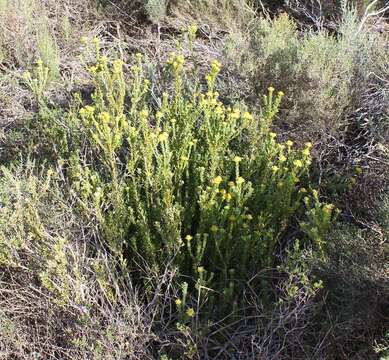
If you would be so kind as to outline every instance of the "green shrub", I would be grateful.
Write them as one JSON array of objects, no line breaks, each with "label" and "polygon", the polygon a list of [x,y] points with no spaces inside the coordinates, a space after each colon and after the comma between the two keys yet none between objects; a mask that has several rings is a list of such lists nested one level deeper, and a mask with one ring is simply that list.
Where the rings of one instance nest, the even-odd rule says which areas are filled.
[{"label": "green shrub", "polygon": [[72,211],[72,203],[67,202],[55,171],[38,171],[36,163],[29,161],[9,169],[1,166],[0,173],[0,348],[3,359],[11,358],[16,354],[22,358],[42,356],[65,359],[75,358],[118,359],[124,354],[135,357],[152,353],[147,344],[152,336],[150,328],[153,321],[151,316],[146,314],[126,274],[115,272],[116,262],[104,251],[99,251],[90,238],[88,226]]},{"label": "green shrub", "polygon": [[147,0],[145,6],[146,11],[150,19],[153,23],[160,24],[161,21],[163,21],[166,15],[167,11],[167,0]]},{"label": "green shrub", "polygon": [[[65,304],[70,301],[70,284],[67,278],[67,269],[71,264],[71,257],[68,251],[68,239],[71,233],[71,226],[65,222],[70,220],[71,216],[67,219],[65,214],[68,209],[64,203],[60,201],[55,202],[51,199],[56,196],[58,200],[58,194],[50,188],[54,185],[52,170],[48,170],[41,182],[33,173],[34,163],[28,162],[25,167],[14,168],[10,170],[4,167],[1,168],[0,196],[1,200],[0,243],[0,267],[13,268],[23,271],[28,270],[37,274],[44,288],[54,294],[59,303]],[[72,296],[78,297],[74,288]]]},{"label": "green shrub", "polygon": [[[236,66],[239,73],[251,80],[253,89],[262,92],[270,85],[283,90],[287,95],[277,122],[280,126],[287,127],[301,138],[302,134],[311,140],[318,138],[337,137],[342,135],[352,119],[359,116],[362,107],[366,109],[365,114],[371,114],[376,126],[382,121],[384,111],[376,112],[376,105],[371,107],[370,113],[367,107],[367,90],[374,94],[369,97],[370,105],[373,100],[382,103],[382,84],[378,86],[379,79],[371,76],[372,73],[386,74],[382,66],[387,59],[387,54],[384,49],[385,36],[372,31],[368,28],[357,34],[359,20],[355,10],[345,8],[336,35],[324,30],[315,31],[298,31],[296,21],[283,14],[274,19],[266,18],[255,19],[244,29],[233,32],[225,45],[225,55]],[[370,89],[377,88],[376,92]]]},{"label": "green shrub", "polygon": [[38,38],[37,43],[39,54],[41,59],[49,70],[51,76],[55,78],[59,76],[60,57],[59,53],[59,49],[54,37],[48,29],[47,30],[47,24],[40,32]]},{"label": "green shrub", "polygon": [[[310,236],[310,223],[313,228],[327,222],[332,208],[318,202],[317,196],[311,197],[316,210],[310,210],[309,195],[302,185],[307,182],[311,143],[301,150],[295,149],[292,142],[278,143],[275,134],[270,131],[271,122],[278,110],[283,93],[275,94],[272,87],[264,98],[264,106],[258,118],[236,107],[228,107],[221,103],[215,90],[215,81],[221,66],[215,60],[206,78],[207,88],[204,92],[197,84],[193,90],[186,89],[183,55],[171,55],[166,69],[171,73],[173,90],[157,100],[157,110],[150,107],[150,82],[143,76],[142,56],[138,54],[136,64],[131,67],[132,80],[128,86],[124,79],[121,60],[115,60],[112,64],[99,52],[96,38],[97,60],[89,69],[94,88],[93,103],[67,115],[69,124],[81,123],[80,131],[73,131],[67,144],[72,144],[67,152],[73,155],[60,160],[70,166],[67,172],[74,191],[78,194],[80,211],[86,216],[96,220],[110,251],[133,270],[139,271],[139,263],[144,262],[160,269],[170,260],[179,268],[180,274],[189,277],[191,283],[212,288],[223,293],[227,297],[235,297],[242,290],[242,283],[260,270],[273,266],[275,252],[279,242],[296,215],[303,215],[305,205],[308,210],[304,230]],[[320,249],[322,236],[313,230],[316,235],[312,239]]]}]

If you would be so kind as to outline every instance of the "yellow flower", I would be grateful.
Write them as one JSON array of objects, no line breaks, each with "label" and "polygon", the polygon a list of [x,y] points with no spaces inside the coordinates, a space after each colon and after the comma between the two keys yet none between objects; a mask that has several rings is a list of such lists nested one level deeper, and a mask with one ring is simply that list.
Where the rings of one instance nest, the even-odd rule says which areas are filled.
[{"label": "yellow flower", "polygon": [[108,59],[107,56],[101,56],[99,61],[102,65],[106,65],[108,63]]},{"label": "yellow flower", "polygon": [[94,113],[94,109],[95,110],[93,106],[88,105],[84,107],[86,108],[84,109],[88,112],[87,113],[91,114]]},{"label": "yellow flower", "polygon": [[221,68],[221,64],[218,60],[214,60],[211,64],[211,68],[212,72],[217,73],[219,72]]},{"label": "yellow flower", "polygon": [[283,181],[279,181],[277,184],[277,187],[282,188],[284,186],[284,182]]},{"label": "yellow flower", "polygon": [[182,304],[182,301],[179,299],[177,299],[176,298],[175,303],[178,307]]},{"label": "yellow flower", "polygon": [[215,114],[219,116],[223,115],[223,109],[219,106],[217,106],[215,110]]},{"label": "yellow flower", "polygon": [[238,109],[234,109],[230,116],[231,116],[232,119],[238,119],[240,116],[240,110]]},{"label": "yellow flower", "polygon": [[279,160],[281,163],[286,161],[287,159],[282,153],[279,157]]},{"label": "yellow flower", "polygon": [[293,162],[296,167],[299,168],[303,167],[303,164],[301,160],[296,160]]},{"label": "yellow flower", "polygon": [[215,177],[215,178],[211,180],[211,183],[215,185],[219,185],[222,181],[222,177],[220,176],[219,176]]},{"label": "yellow flower", "polygon": [[194,318],[195,312],[193,308],[192,308],[188,308],[186,312],[187,315],[192,318],[193,316]]},{"label": "yellow flower", "polygon": [[234,162],[238,163],[243,159],[241,157],[237,156],[236,155],[233,159]]},{"label": "yellow flower", "polygon": [[286,140],[286,144],[288,147],[292,147],[293,145],[293,141],[289,140],[287,142]]},{"label": "yellow flower", "polygon": [[113,63],[113,67],[115,72],[119,74],[122,69],[124,63],[123,62],[121,59],[116,59]]},{"label": "yellow flower", "polygon": [[131,71],[134,73],[140,73],[138,72],[142,69],[137,65],[132,65],[131,67]]},{"label": "yellow flower", "polygon": [[328,215],[330,215],[333,209],[334,209],[334,205],[332,204],[327,204],[323,207],[323,211]]},{"label": "yellow flower", "polygon": [[172,64],[176,56],[176,53],[175,52],[171,52],[169,55],[168,61],[167,62],[168,64]]},{"label": "yellow flower", "polygon": [[252,220],[253,218],[254,217],[250,214],[247,214],[246,217],[247,220]]},{"label": "yellow flower", "polygon": [[82,116],[82,117],[86,116],[86,112],[85,108],[81,108],[79,111],[80,116]]},{"label": "yellow flower", "polygon": [[93,66],[89,68],[89,70],[90,74],[95,75],[97,73],[97,69],[98,70],[96,66]]},{"label": "yellow flower", "polygon": [[306,157],[308,157],[310,155],[310,151],[309,148],[305,148],[302,152],[302,154]]},{"label": "yellow flower", "polygon": [[216,233],[218,230],[218,226],[216,225],[212,225],[210,229],[211,232]]},{"label": "yellow flower", "polygon": [[225,189],[221,189],[219,191],[221,195],[222,193],[223,197],[226,193],[226,190]]},{"label": "yellow flower", "polygon": [[279,169],[279,167],[275,165],[274,166],[273,165],[271,169],[273,173],[276,173]]},{"label": "yellow flower", "polygon": [[282,97],[285,95],[283,91],[279,91],[278,94],[281,98]]},{"label": "yellow flower", "polygon": [[232,181],[228,182],[228,184],[229,187],[234,187],[235,185],[236,184]]},{"label": "yellow flower", "polygon": [[275,139],[277,135],[276,133],[272,132],[270,132],[269,135],[271,139]]},{"label": "yellow flower", "polygon": [[244,120],[249,120],[249,121],[253,120],[253,118],[252,114],[251,114],[248,112],[244,112],[242,116]]},{"label": "yellow flower", "polygon": [[228,202],[232,199],[232,195],[230,193],[226,193],[224,196],[224,199]]},{"label": "yellow flower", "polygon": [[245,181],[245,179],[241,177],[239,177],[236,179],[236,183],[239,185],[244,183]]},{"label": "yellow flower", "polygon": [[93,44],[95,45],[99,45],[100,41],[97,37],[94,37],[92,41]]},{"label": "yellow flower", "polygon": [[95,109],[94,108],[94,107],[88,105],[86,106],[80,110],[80,115],[83,116],[87,115],[88,116],[93,115]]},{"label": "yellow flower", "polygon": [[107,112],[103,112],[100,114],[100,118],[104,123],[108,123],[110,120],[110,114]]},{"label": "yellow flower", "polygon": [[268,89],[268,90],[270,93],[274,92],[275,88],[274,90],[274,87],[270,86]]},{"label": "yellow flower", "polygon": [[27,71],[23,73],[23,79],[25,80],[29,80],[31,77],[31,73],[28,71]]},{"label": "yellow flower", "polygon": [[198,274],[199,272],[200,274],[204,272],[204,270],[205,270],[203,266],[201,266],[197,267]]},{"label": "yellow flower", "polygon": [[140,116],[143,118],[147,118],[149,115],[149,114],[148,110],[145,109],[140,112]]},{"label": "yellow flower", "polygon": [[190,160],[189,159],[189,157],[185,156],[181,156],[181,160],[186,161]]},{"label": "yellow flower", "polygon": [[190,241],[194,238],[192,236],[188,234],[189,235],[186,235],[185,239],[188,241]]},{"label": "yellow flower", "polygon": [[198,29],[197,25],[193,24],[194,25],[190,25],[188,28],[188,32],[192,34],[195,34],[198,30]]},{"label": "yellow flower", "polygon": [[167,132],[163,132],[158,135],[158,140],[162,142],[163,141],[167,141],[169,136],[168,137],[168,133]]},{"label": "yellow flower", "polygon": [[299,191],[301,193],[306,193],[307,191],[304,187],[302,188],[300,188]]},{"label": "yellow flower", "polygon": [[310,142],[306,142],[305,145],[307,149],[308,147],[308,149],[312,148],[312,143]]}]

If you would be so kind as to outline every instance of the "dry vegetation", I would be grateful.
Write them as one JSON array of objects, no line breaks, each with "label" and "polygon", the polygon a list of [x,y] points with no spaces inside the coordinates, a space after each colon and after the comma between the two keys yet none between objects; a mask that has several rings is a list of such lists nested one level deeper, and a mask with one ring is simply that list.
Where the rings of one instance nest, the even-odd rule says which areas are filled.
[{"label": "dry vegetation", "polygon": [[384,0],[337,1],[303,0],[276,1],[214,0],[0,0],[0,359],[389,359],[389,273],[388,262],[389,214],[389,9]]}]

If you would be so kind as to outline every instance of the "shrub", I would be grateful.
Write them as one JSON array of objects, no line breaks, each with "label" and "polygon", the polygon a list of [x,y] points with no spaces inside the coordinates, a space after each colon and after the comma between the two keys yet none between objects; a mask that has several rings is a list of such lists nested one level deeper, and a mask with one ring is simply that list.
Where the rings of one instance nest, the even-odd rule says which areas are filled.
[{"label": "shrub", "polygon": [[52,77],[58,77],[59,73],[60,59],[58,46],[55,40],[48,30],[45,28],[40,31],[38,39],[38,47],[41,60],[45,63],[45,65],[49,70]]},{"label": "shrub", "polygon": [[[329,353],[340,352],[348,354],[357,354],[362,357],[369,358],[375,358],[374,347],[377,340],[385,342],[384,338],[388,328],[388,320],[386,316],[387,308],[388,288],[386,281],[388,269],[386,265],[387,251],[385,240],[388,236],[388,199],[386,194],[376,205],[376,214],[375,221],[362,228],[355,225],[340,223],[329,233],[328,238],[327,256],[321,260],[314,259],[317,275],[323,282],[328,293],[326,297],[326,309],[337,318],[329,343]],[[323,322],[325,332],[330,323],[329,319]],[[381,349],[383,354],[385,349]]]},{"label": "shrub", "polygon": [[[275,94],[272,87],[264,98],[264,105],[258,119],[248,112],[235,107],[226,107],[219,99],[215,87],[215,81],[220,69],[219,62],[212,62],[210,73],[206,76],[207,88],[204,92],[198,84],[193,91],[186,87],[183,55],[172,55],[167,65],[172,77],[172,91],[157,99],[157,110],[150,107],[149,81],[143,75],[141,55],[137,55],[137,63],[131,67],[132,79],[128,87],[124,79],[122,60],[115,60],[111,65],[108,59],[100,54],[96,38],[97,60],[89,69],[94,88],[92,103],[70,113],[67,118],[73,132],[65,143],[70,146],[62,155],[72,155],[59,161],[68,165],[67,175],[79,199],[79,209],[86,217],[95,219],[110,251],[132,270],[139,271],[139,264],[144,262],[161,270],[168,261],[172,261],[182,275],[188,277],[191,286],[211,288],[233,300],[242,290],[242,283],[261,270],[274,266],[274,255],[280,241],[296,215],[301,216],[307,206],[307,216],[302,229],[321,248],[321,224],[325,224],[331,216],[332,208],[328,205],[320,204],[316,195],[311,197],[316,210],[310,210],[310,195],[302,186],[307,180],[310,158],[310,143],[300,150],[295,149],[292,142],[278,143],[270,128],[271,122],[278,110],[283,93]],[[73,129],[76,123],[82,124],[79,130]]]},{"label": "shrub", "polygon": [[160,24],[161,21],[163,21],[166,15],[167,11],[167,1],[165,0],[147,0],[145,6],[146,11],[150,19],[153,23]]},{"label": "shrub", "polygon": [[[311,139],[338,136],[343,133],[351,118],[356,116],[365,100],[366,92],[376,95],[370,97],[370,101],[375,97],[377,101],[382,95],[382,90],[372,91],[370,86],[378,80],[371,76],[371,72],[386,73],[382,66],[385,56],[385,36],[365,28],[357,34],[359,23],[356,11],[352,9],[345,9],[336,35],[322,29],[316,32],[298,31],[296,22],[284,13],[275,19],[263,18],[254,20],[243,30],[233,33],[231,40],[226,42],[225,54],[238,67],[238,71],[249,77],[256,91],[262,91],[271,85],[283,90],[287,95],[278,122],[281,127],[303,134]],[[384,112],[376,113],[372,111],[371,115],[375,118],[375,125],[379,124],[384,116]],[[242,52],[235,51],[234,43],[245,50]],[[235,42],[238,37],[241,41]]]},{"label": "shrub", "polygon": [[[104,252],[99,250],[89,234],[91,230],[72,210],[72,203],[65,200],[57,175],[51,170],[37,174],[36,164],[30,162],[8,169],[2,167],[0,171],[0,303],[0,350],[5,359],[38,357],[69,358],[118,359],[124,354],[133,358],[149,356],[151,351],[145,344],[156,337],[151,331],[152,319],[148,311],[164,312],[158,303],[146,309],[138,299],[138,295],[125,274],[118,275],[115,270],[116,262]],[[169,281],[158,278],[159,285]]]}]

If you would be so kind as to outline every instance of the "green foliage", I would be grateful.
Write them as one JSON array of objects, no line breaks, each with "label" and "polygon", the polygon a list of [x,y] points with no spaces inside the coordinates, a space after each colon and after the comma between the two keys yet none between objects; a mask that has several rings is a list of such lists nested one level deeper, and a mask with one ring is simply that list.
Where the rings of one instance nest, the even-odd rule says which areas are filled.
[{"label": "green foliage", "polygon": [[[356,215],[345,193],[351,188],[376,191],[377,187],[362,183],[370,172],[378,174],[378,158],[387,133],[383,127],[387,95],[387,36],[370,29],[372,17],[359,32],[358,12],[344,8],[343,18],[336,28],[326,32],[327,15],[338,19],[338,3],[335,14],[323,3],[324,27],[313,31],[302,28],[288,16],[262,17],[249,6],[266,4],[241,0],[167,1],[163,0],[99,1],[103,6],[88,13],[89,2],[66,3],[66,15],[55,0],[0,1],[0,63],[6,70],[0,81],[2,108],[1,150],[7,162],[23,164],[0,169],[0,351],[25,358],[38,354],[50,357],[111,359],[128,358],[299,358],[330,357],[334,353],[365,357],[365,344],[385,358],[388,349],[384,323],[387,269],[388,201],[375,206],[381,212],[355,222],[363,228],[343,224],[330,231],[338,211],[318,194],[310,169],[314,167],[326,194]],[[199,25],[184,31],[185,41],[177,40],[182,55],[172,54],[165,66],[158,63],[149,68],[138,54],[132,67],[102,54],[126,54],[130,46],[121,40],[131,38],[137,27],[127,26],[128,20],[145,21],[145,10],[151,33],[158,29],[159,41],[145,50],[160,60],[171,43],[161,36],[161,23],[169,34],[190,15]],[[102,50],[97,39],[93,40],[96,51],[76,59],[81,47],[71,42],[85,34],[85,17],[92,31],[105,33]],[[311,144],[306,140],[315,139],[314,151],[320,166],[311,166]],[[36,68],[20,79],[20,67],[30,67],[39,55]],[[208,58],[224,55],[226,68]],[[352,165],[343,172],[333,171],[333,167],[345,166],[345,158]],[[241,99],[247,99],[255,108],[250,114]],[[330,149],[317,139],[331,138]],[[56,81],[62,66],[63,84]],[[71,99],[75,87],[82,92]],[[255,94],[267,93],[259,102]],[[96,18],[102,21],[96,29]],[[285,138],[294,137],[296,144]]]},{"label": "green foliage", "polygon": [[52,34],[48,30],[45,26],[41,31],[39,36],[37,40],[37,44],[40,57],[44,63],[49,70],[50,75],[54,78],[59,76],[59,68],[60,64],[59,49]]},{"label": "green foliage", "polygon": [[64,15],[62,19],[61,28],[62,33],[66,41],[69,41],[72,34],[72,25],[70,20],[68,16]]},{"label": "green foliage", "polygon": [[[56,205],[52,200],[52,196],[59,195],[50,189],[54,184],[52,170],[47,171],[42,182],[31,172],[35,164],[27,163],[26,168],[21,167],[11,171],[2,166],[1,171],[0,196],[2,202],[0,210],[1,217],[0,224],[0,266],[14,268],[36,272],[39,277],[44,288],[54,294],[59,304],[67,304],[70,300],[70,284],[68,280],[68,273],[69,259],[67,240],[69,232],[62,218],[65,205],[59,201]],[[78,296],[74,292],[71,296]]]},{"label": "green foliage", "polygon": [[[365,30],[356,36],[359,22],[356,10],[344,8],[338,36],[324,30],[303,33],[298,30],[296,21],[284,13],[275,19],[265,18],[255,19],[243,29],[232,32],[224,47],[226,57],[234,63],[242,76],[247,76],[256,92],[264,90],[271,84],[287,93],[280,120],[290,125],[294,131],[298,132],[298,136],[314,140],[319,137],[328,136],[339,136],[346,127],[350,119],[365,103],[364,93],[372,86],[377,86],[377,94],[382,91],[382,86],[372,85],[376,81],[368,75],[374,72],[385,74],[382,66],[387,60],[387,54],[384,50],[385,36]],[[382,120],[382,112],[376,114],[376,125]]]},{"label": "green foliage", "polygon": [[[89,69],[95,91],[92,96],[93,104],[84,106],[66,116],[70,124],[81,124],[81,128],[72,134],[72,147],[61,156],[72,155],[59,161],[69,165],[68,173],[73,189],[79,195],[79,209],[86,217],[95,219],[111,252],[132,269],[137,271],[141,261],[160,269],[172,259],[182,275],[189,276],[197,287],[210,287],[222,292],[226,298],[234,298],[241,290],[243,282],[262,269],[273,266],[275,251],[286,230],[296,216],[307,206],[308,216],[303,228],[308,235],[317,234],[310,228],[324,223],[320,231],[327,227],[330,216],[326,215],[326,205],[318,202],[317,196],[312,197],[312,202],[302,200],[305,193],[298,188],[306,181],[310,162],[310,142],[301,150],[295,149],[292,142],[278,143],[275,134],[270,129],[272,120],[277,113],[283,93],[275,94],[273,88],[268,89],[263,108],[258,118],[236,107],[225,106],[219,99],[214,85],[221,65],[215,60],[206,78],[207,88],[203,91],[198,84],[192,91],[187,89],[185,83],[185,60],[183,56],[172,54],[166,67],[172,79],[173,90],[157,100],[157,110],[150,107],[150,83],[144,74],[141,54],[137,55],[136,63],[131,68],[132,80],[128,85],[124,78],[122,60],[112,61],[99,53],[99,41],[95,38],[94,43],[97,49],[97,61]],[[320,249],[322,241],[315,235],[312,239]],[[52,144],[57,135],[48,128]],[[317,210],[308,210],[312,206]]]},{"label": "green foliage", "polygon": [[310,296],[314,296],[319,289],[323,288],[323,282],[320,280],[316,280],[314,276],[311,275],[310,264],[310,258],[317,255],[307,249],[303,250],[300,243],[298,239],[294,244],[292,249],[288,250],[286,258],[284,262],[278,269],[283,271],[287,276],[287,280],[281,284],[284,295],[280,299],[281,305],[285,300],[293,301],[297,296],[300,293]]},{"label": "green foliage", "polygon": [[167,0],[146,0],[145,7],[146,12],[150,19],[153,23],[160,24],[161,20],[162,22],[166,16],[167,10]]},{"label": "green foliage", "polygon": [[63,111],[59,108],[48,106],[45,93],[50,87],[52,78],[51,73],[49,68],[45,66],[42,60],[38,59],[37,64],[32,74],[28,71],[23,74],[23,79],[26,86],[30,89],[34,96],[37,104],[37,110],[33,117],[29,121],[27,125],[30,136],[24,145],[24,148],[19,149],[31,154],[42,154],[53,159],[59,159],[62,155],[68,151],[68,140],[72,141],[74,140],[69,138],[68,133],[74,130],[75,125],[71,121],[67,120],[67,127],[64,126],[63,117]]}]

